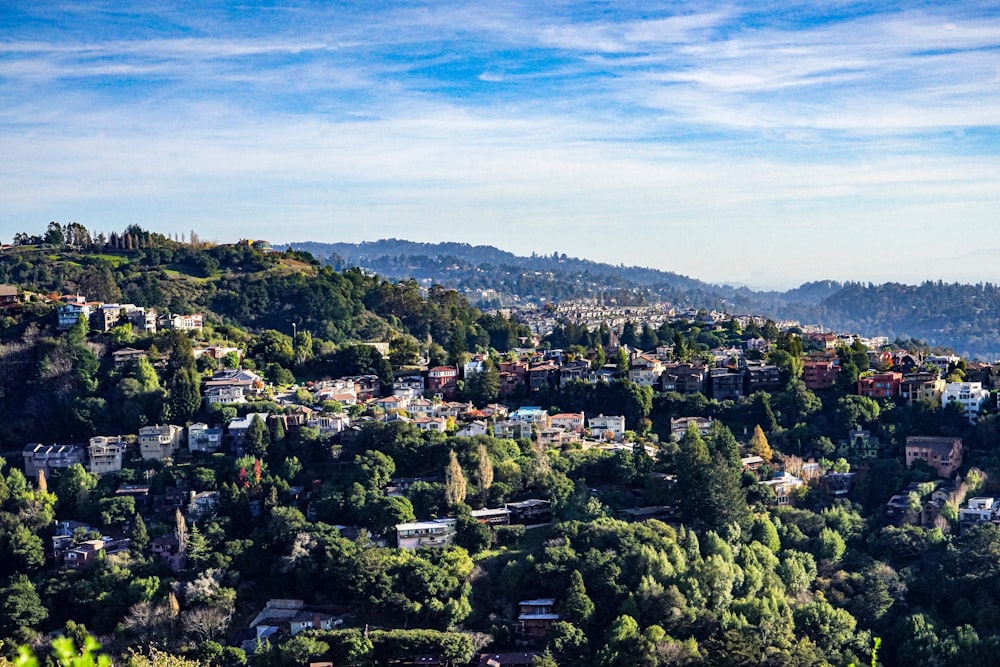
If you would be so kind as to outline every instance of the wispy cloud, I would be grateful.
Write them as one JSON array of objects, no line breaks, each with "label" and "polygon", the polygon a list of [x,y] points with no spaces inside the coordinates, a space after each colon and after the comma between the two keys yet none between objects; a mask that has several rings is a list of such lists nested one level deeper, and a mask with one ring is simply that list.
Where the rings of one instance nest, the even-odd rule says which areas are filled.
[{"label": "wispy cloud", "polygon": [[240,7],[224,18],[205,10],[99,9],[85,5],[40,10],[46,21],[12,22],[0,47],[0,142],[4,149],[0,186],[5,193],[0,228],[7,236],[41,219],[94,217],[93,224],[136,222],[136,215],[169,228],[197,222],[236,234],[260,224],[271,236],[357,239],[389,235],[490,242],[520,250],[551,249],[735,280],[741,271],[771,283],[865,270],[852,245],[824,245],[825,268],[815,258],[816,229],[841,229],[919,258],[941,248],[941,220],[956,215],[985,242],[1000,245],[993,219],[1000,197],[1000,18],[968,2],[916,13],[849,3],[732,5],[706,12],[696,3],[628,9],[612,4],[548,3],[331,5],[306,3],[292,7]]}]

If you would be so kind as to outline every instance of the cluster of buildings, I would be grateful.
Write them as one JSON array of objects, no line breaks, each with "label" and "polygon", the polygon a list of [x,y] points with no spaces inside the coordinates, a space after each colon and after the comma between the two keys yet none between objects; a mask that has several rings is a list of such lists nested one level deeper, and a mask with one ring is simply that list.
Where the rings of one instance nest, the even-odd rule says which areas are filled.
[{"label": "cluster of buildings", "polygon": [[67,295],[59,298],[60,304],[57,309],[57,327],[61,330],[66,330],[76,325],[81,316],[87,321],[93,330],[106,332],[121,324],[130,323],[135,331],[143,333],[154,333],[159,329],[173,329],[185,331],[199,331],[203,329],[203,314],[176,315],[167,313],[158,314],[155,309],[142,307],[129,303],[109,303],[90,301],[79,295]]}]

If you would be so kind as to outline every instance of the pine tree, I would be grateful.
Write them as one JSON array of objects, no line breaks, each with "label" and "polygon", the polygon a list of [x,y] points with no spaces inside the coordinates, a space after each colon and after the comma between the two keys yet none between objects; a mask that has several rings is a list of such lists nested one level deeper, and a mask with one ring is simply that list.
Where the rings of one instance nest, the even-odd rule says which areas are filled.
[{"label": "pine tree", "polygon": [[570,622],[578,626],[586,623],[592,616],[595,608],[594,604],[587,594],[582,576],[578,570],[573,570],[570,576],[570,584],[565,593],[560,609],[562,616]]},{"label": "pine tree", "polygon": [[129,535],[130,541],[130,550],[135,555],[141,555],[145,550],[149,543],[149,539],[145,522],[141,514],[137,513],[133,519],[134,523]]},{"label": "pine tree", "polygon": [[193,564],[198,565],[208,560],[210,550],[207,540],[198,527],[197,523],[193,523],[191,527],[188,539],[187,552],[187,557]]},{"label": "pine tree", "polygon": [[169,403],[173,419],[182,423],[190,421],[201,405],[201,399],[199,383],[193,379],[189,368],[183,367],[175,373],[171,382]]},{"label": "pine tree", "polygon": [[245,437],[245,446],[247,453],[251,454],[258,457],[262,457],[266,455],[270,439],[270,435],[265,424],[259,415],[255,414],[247,430]]},{"label": "pine tree", "polygon": [[449,463],[445,470],[445,494],[447,505],[450,507],[465,501],[467,490],[467,483],[465,477],[454,450],[451,450]]}]

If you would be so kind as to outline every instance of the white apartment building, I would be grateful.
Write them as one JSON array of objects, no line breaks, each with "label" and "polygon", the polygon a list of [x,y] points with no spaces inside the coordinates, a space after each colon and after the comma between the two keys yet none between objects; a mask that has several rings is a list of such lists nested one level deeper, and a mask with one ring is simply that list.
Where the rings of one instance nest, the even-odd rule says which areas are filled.
[{"label": "white apartment building", "polygon": [[941,407],[946,407],[949,403],[956,402],[962,406],[963,413],[971,424],[976,422],[980,411],[990,394],[989,390],[983,388],[981,382],[964,382],[960,383],[947,383],[941,395]]}]

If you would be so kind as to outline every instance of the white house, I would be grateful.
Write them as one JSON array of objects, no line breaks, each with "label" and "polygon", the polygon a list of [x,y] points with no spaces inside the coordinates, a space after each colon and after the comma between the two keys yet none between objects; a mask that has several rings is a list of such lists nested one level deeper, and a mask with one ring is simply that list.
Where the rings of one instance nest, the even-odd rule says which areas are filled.
[{"label": "white house", "polygon": [[121,436],[96,436],[91,438],[89,442],[89,456],[88,471],[93,474],[100,475],[120,471],[122,467],[122,458],[126,445]]},{"label": "white house", "polygon": [[956,402],[961,405],[963,413],[970,423],[976,423],[980,411],[990,395],[989,390],[983,388],[981,382],[963,382],[959,383],[947,383],[941,396],[941,407],[946,407],[949,403]]},{"label": "white house", "polygon": [[404,523],[396,526],[398,547],[402,549],[415,549],[423,547],[445,547],[452,543],[456,530],[456,521],[453,517],[428,521]]},{"label": "white house", "polygon": [[622,440],[625,432],[625,420],[624,416],[606,416],[602,414],[595,417],[591,417],[588,421],[588,425],[592,436],[599,439],[612,439],[616,441]]}]

